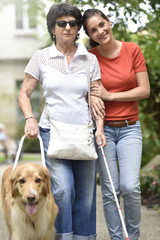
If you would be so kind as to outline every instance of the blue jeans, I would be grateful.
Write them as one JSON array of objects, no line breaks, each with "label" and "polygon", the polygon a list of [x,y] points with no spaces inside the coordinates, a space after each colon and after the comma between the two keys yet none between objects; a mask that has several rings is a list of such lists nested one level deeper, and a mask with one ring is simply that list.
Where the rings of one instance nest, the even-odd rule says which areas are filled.
[{"label": "blue jeans", "polygon": [[96,169],[97,161],[79,160],[66,160],[52,159],[47,157],[47,152],[49,140],[49,129],[44,129],[40,128],[40,134],[42,138],[44,147],[46,164],[51,176],[52,193],[58,206],[59,210],[55,225],[57,231],[56,240],[96,240]]},{"label": "blue jeans", "polygon": [[[105,155],[107,160],[111,175],[118,199],[120,198],[120,193],[122,193],[123,199],[125,219],[126,226],[129,236],[129,240],[138,240],[140,233],[139,229],[140,225],[141,215],[141,196],[139,180],[140,172],[141,159],[142,149],[142,139],[141,128],[138,120],[135,125],[129,125],[125,127],[115,128],[107,126],[104,126],[104,130],[107,138],[107,144],[104,149]],[[98,152],[98,168],[100,176],[101,188],[102,192],[103,204],[105,217],[109,232],[110,236],[112,240],[124,240],[122,232],[122,227],[121,222],[111,187],[102,155],[99,149]]]}]

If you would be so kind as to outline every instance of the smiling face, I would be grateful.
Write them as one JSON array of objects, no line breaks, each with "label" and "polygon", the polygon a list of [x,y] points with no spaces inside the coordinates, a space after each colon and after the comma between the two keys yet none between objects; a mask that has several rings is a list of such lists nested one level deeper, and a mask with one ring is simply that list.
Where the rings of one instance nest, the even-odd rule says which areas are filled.
[{"label": "smiling face", "polygon": [[111,23],[108,18],[108,21],[99,15],[97,14],[93,16],[92,15],[89,19],[88,17],[87,23],[86,25],[88,34],[91,39],[100,44],[100,45],[105,44],[111,41],[112,37]]},{"label": "smiling face", "polygon": [[[56,44],[60,44],[62,45],[66,43],[69,44],[74,44],[74,42],[76,38],[78,31],[78,26],[73,26],[75,27],[70,26],[69,23],[64,27],[59,27],[57,23],[56,22],[53,32],[53,33],[56,37]],[[76,19],[72,16],[63,16],[56,19],[57,22],[60,21],[66,21],[68,22],[71,21]]]}]

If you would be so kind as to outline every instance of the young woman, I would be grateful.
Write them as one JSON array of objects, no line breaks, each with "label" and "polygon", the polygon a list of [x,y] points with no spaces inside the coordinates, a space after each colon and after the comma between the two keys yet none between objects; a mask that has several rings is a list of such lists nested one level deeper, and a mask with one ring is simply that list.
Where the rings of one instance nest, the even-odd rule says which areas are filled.
[{"label": "young woman", "polygon": [[[90,38],[90,43],[93,48],[90,52],[97,56],[101,70],[101,78],[102,84],[97,86],[93,83],[91,88],[92,102],[92,108],[96,119],[99,111],[103,111],[100,106],[99,101],[93,97],[98,97],[104,101],[105,107],[105,113],[104,130],[107,140],[107,144],[104,149],[111,173],[111,174],[118,198],[120,198],[120,193],[122,193],[124,204],[125,221],[130,240],[137,240],[140,234],[141,206],[141,196],[139,180],[142,148],[142,137],[138,114],[138,100],[148,98],[150,94],[150,88],[148,76],[144,58],[140,48],[137,44],[130,42],[125,42],[114,39],[109,18],[104,15],[100,10],[94,9],[90,9],[84,12],[82,21],[86,33]],[[100,175],[104,212],[110,235],[112,240],[123,240],[122,228],[120,219],[107,173],[101,153],[99,152],[98,167]]]}]

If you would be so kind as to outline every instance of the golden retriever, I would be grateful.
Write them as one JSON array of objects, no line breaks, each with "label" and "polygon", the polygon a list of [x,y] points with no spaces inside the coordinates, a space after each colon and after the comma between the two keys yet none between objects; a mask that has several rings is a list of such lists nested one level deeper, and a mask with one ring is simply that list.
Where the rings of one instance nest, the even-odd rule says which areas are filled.
[{"label": "golden retriever", "polygon": [[49,173],[47,169],[41,165],[35,164],[25,163],[27,164],[19,164],[12,173],[12,166],[6,169],[2,177],[1,202],[4,215],[8,228],[10,236],[10,240],[52,240],[55,233],[54,223],[57,215],[58,209],[51,192],[51,186]]}]

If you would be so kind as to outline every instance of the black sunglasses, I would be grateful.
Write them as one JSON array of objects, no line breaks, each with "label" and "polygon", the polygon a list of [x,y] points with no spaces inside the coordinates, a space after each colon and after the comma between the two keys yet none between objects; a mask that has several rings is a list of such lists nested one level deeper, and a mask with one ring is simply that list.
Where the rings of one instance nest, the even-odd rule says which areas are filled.
[{"label": "black sunglasses", "polygon": [[74,27],[78,26],[78,21],[77,20],[65,21],[61,20],[63,21],[56,21],[56,22],[58,26],[58,27],[62,28],[66,27],[67,23],[69,23],[70,27]]}]

